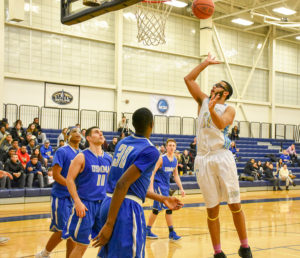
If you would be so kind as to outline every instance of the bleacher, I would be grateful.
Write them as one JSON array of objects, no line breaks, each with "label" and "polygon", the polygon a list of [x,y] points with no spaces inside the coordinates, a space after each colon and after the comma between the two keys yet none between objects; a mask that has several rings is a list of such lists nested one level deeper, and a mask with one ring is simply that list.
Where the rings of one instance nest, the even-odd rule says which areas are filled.
[{"label": "bleacher", "polygon": [[[281,146],[285,149],[295,141],[289,140],[268,139],[254,138],[242,138],[235,143],[240,150],[239,155],[241,158],[237,163],[238,173],[241,173],[247,161],[251,158],[264,162],[271,160],[265,155],[272,154],[279,158],[280,154]],[[0,197],[2,201],[5,198],[28,198],[46,196],[50,196],[51,188],[46,188],[42,189],[38,188],[32,188],[30,189],[26,188],[24,189],[20,189],[0,190]],[[177,142],[177,149],[182,152],[185,149],[189,149],[190,143],[193,141],[194,135],[175,135],[153,134],[150,139],[154,145],[161,145],[169,138],[174,138]],[[271,184],[264,180],[251,182],[247,181],[240,181],[241,191],[271,190],[272,188]],[[195,175],[183,175],[181,179],[184,189],[191,192],[199,192],[199,187],[196,181]],[[62,130],[48,129],[44,130],[53,148],[56,147],[58,134],[59,135]],[[297,177],[295,181],[298,187],[300,184],[300,167],[295,167],[289,166],[289,168]],[[107,142],[110,142],[114,136],[118,136],[118,132],[103,132]],[[173,189],[178,189],[176,184],[172,182],[171,187]],[[300,144],[296,144],[296,150],[300,150]],[[280,183],[284,186],[284,181]]]}]

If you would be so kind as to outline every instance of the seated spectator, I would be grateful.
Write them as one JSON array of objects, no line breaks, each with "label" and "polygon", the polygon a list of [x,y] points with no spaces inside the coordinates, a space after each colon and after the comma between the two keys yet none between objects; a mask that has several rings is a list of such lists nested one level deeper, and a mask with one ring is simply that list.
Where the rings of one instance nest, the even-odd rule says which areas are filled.
[{"label": "seated spectator", "polygon": [[108,147],[109,145],[106,140],[105,135],[104,137],[104,142],[102,146],[103,151],[107,152],[108,151]]},{"label": "seated spectator", "polygon": [[55,152],[61,147],[65,146],[66,144],[64,140],[61,140],[59,141],[59,145],[56,149],[55,147]]},{"label": "seated spectator", "polygon": [[5,129],[5,125],[1,125],[0,128],[0,141],[6,134],[7,136],[7,133]]},{"label": "seated spectator", "polygon": [[278,178],[274,175],[273,170],[273,165],[271,162],[268,166],[268,167],[265,168],[264,173],[264,179],[272,183],[273,185],[273,191],[276,191],[276,188],[277,186],[277,190],[283,190],[280,187],[280,182]]},{"label": "seated spectator", "polygon": [[38,161],[38,157],[34,155],[32,155],[29,162],[27,163],[26,167],[27,183],[27,187],[32,188],[33,182],[34,179],[38,179],[40,189],[44,187],[44,181],[41,163]]},{"label": "seated spectator", "polygon": [[121,132],[119,137],[118,138],[118,142],[125,138],[126,137],[124,132]]},{"label": "seated spectator", "polygon": [[183,169],[182,158],[181,154],[179,150],[176,150],[175,152],[175,156],[177,160],[178,165],[177,169],[178,167],[178,173],[181,177],[183,174]]},{"label": "seated spectator", "polygon": [[189,151],[192,157],[192,159],[194,159],[196,155],[196,151],[197,139],[195,136],[193,142],[190,143],[190,149]]},{"label": "seated spectator", "polygon": [[246,176],[251,177],[254,179],[252,180],[248,180],[250,181],[257,180],[259,175],[257,171],[257,164],[256,164],[254,159],[253,158],[251,159],[247,162],[245,166],[244,171],[243,171]]},{"label": "seated spectator", "polygon": [[41,164],[43,168],[43,170],[45,169],[46,171],[46,164],[45,160],[41,154],[40,150],[40,146],[36,146],[35,150],[34,148],[33,150],[33,154],[31,155],[36,155],[38,158],[38,160]]},{"label": "seated spectator", "polygon": [[12,143],[12,148],[17,152],[19,149],[19,141],[16,139],[14,139]]},{"label": "seated spectator", "polygon": [[296,151],[295,146],[293,143],[291,146],[289,146],[287,150],[286,150],[290,157],[291,161],[294,167],[297,162],[298,166],[300,166],[300,159],[299,161],[297,155]]},{"label": "seated spectator", "polygon": [[270,163],[271,162],[267,161],[263,164],[263,170],[264,172],[266,168],[267,169],[269,167]]},{"label": "seated spectator", "polygon": [[[193,170],[192,168],[192,164],[191,157],[189,155],[188,150],[184,150],[181,156],[181,162],[180,164],[184,165],[182,167],[183,174],[187,174],[188,171],[189,173]],[[179,163],[179,161],[177,162]]]},{"label": "seated spectator", "polygon": [[2,154],[1,160],[3,163],[3,164],[7,163],[5,162],[10,159],[12,155],[16,154],[16,152],[14,148],[12,147],[10,147],[10,148],[7,153],[6,151],[3,156]]},{"label": "seated spectator", "polygon": [[53,150],[49,140],[46,140],[44,144],[40,148],[40,152],[43,157],[45,161],[46,167],[48,166],[48,163],[51,163],[53,159]]},{"label": "seated spectator", "polygon": [[118,141],[117,137],[113,137],[112,141],[108,146],[108,152],[110,152],[114,153],[115,151],[115,146],[116,146]]},{"label": "seated spectator", "polygon": [[3,137],[1,141],[2,141],[0,147],[0,148],[6,152],[8,151],[11,146],[12,148],[13,139],[11,135],[9,134],[7,135],[5,136],[7,137]]},{"label": "seated spectator", "polygon": [[163,143],[160,147],[160,151],[159,149],[161,155],[162,155],[166,153],[166,149],[164,144]]},{"label": "seated spectator", "polygon": [[18,140],[19,144],[20,143],[24,141],[26,136],[25,133],[24,129],[22,127],[22,122],[21,120],[17,120],[15,123],[14,127],[11,130],[11,134],[13,138],[14,139]]},{"label": "seated spectator", "polygon": [[293,186],[297,186],[296,185],[289,175],[289,171],[287,167],[287,164],[284,164],[279,171],[279,178],[281,181],[285,181],[286,183],[286,190],[289,190],[289,183],[293,184]]},{"label": "seated spectator", "polygon": [[35,140],[36,144],[38,144],[38,142],[35,136],[34,136],[29,132],[26,133],[26,137],[25,140],[20,144],[24,145],[28,145],[30,140],[32,139]]},{"label": "seated spectator", "polygon": [[4,123],[6,131],[8,134],[11,134],[11,131],[10,126],[8,122]]},{"label": "seated spectator", "polygon": [[286,163],[290,163],[291,161],[291,159],[287,151],[285,150],[284,149],[281,155],[280,156],[280,160],[281,158],[283,162]]},{"label": "seated spectator", "polygon": [[239,140],[239,130],[237,125],[235,125],[232,129],[230,136],[230,139],[234,141]]},{"label": "seated spectator", "polygon": [[11,174],[7,172],[4,171],[4,167],[2,162],[0,160],[0,189],[5,189],[6,185],[8,184],[8,180],[13,180],[13,178]]},{"label": "seated spectator", "polygon": [[26,131],[26,134],[30,133],[33,137],[34,135],[34,138],[38,139],[38,128],[37,130],[36,125],[35,123],[31,123],[28,127]]},{"label": "seated spectator", "polygon": [[67,134],[68,128],[63,128],[60,134],[57,139],[57,146],[59,146],[61,140],[62,140],[66,143],[68,138]]},{"label": "seated spectator", "polygon": [[259,180],[261,180],[263,176],[263,166],[261,161],[257,161],[257,171],[259,175]]},{"label": "seated spectator", "polygon": [[52,187],[54,182],[56,181],[53,179],[53,173],[52,168],[51,166],[48,170],[47,175],[47,187]]},{"label": "seated spectator", "polygon": [[236,144],[233,140],[231,143],[231,145],[229,149],[232,153],[236,161],[239,161],[240,159],[239,154],[239,150],[240,149],[236,148]]},{"label": "seated spectator", "polygon": [[283,167],[284,163],[282,159],[280,157],[277,163],[276,161],[276,172],[278,173],[281,168]]},{"label": "seated spectator", "polygon": [[29,144],[27,146],[27,153],[30,155],[32,155],[33,151],[36,146],[36,141],[33,139],[32,138],[29,142]]},{"label": "seated spectator", "polygon": [[43,145],[44,143],[45,142],[47,138],[45,133],[43,133],[41,127],[39,123],[39,118],[35,117],[33,123],[35,124],[36,128],[38,131],[38,137],[39,143],[40,141]]},{"label": "seated spectator", "polygon": [[21,163],[19,162],[17,154],[13,154],[10,159],[5,163],[4,170],[12,175],[13,179],[8,180],[8,186],[9,190],[12,186],[16,186],[20,188],[24,188],[25,184],[26,177],[24,173],[24,169]]},{"label": "seated spectator", "polygon": [[80,144],[81,146],[85,146],[86,140],[86,129],[82,129],[81,132],[81,140]]},{"label": "seated spectator", "polygon": [[20,147],[16,153],[18,156],[18,158],[22,165],[24,169],[26,168],[26,164],[30,161],[30,158],[27,152],[27,147],[24,145],[22,145],[21,148]]}]

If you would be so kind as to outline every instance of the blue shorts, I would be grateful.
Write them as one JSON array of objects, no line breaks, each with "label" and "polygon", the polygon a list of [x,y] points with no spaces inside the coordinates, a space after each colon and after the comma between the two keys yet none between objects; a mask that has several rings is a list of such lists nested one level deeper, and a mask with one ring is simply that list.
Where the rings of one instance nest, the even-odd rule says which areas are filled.
[{"label": "blue shorts", "polygon": [[[169,187],[161,186],[163,185],[156,183],[154,180],[154,186],[153,184],[154,192],[160,195],[167,196],[169,196]],[[153,209],[155,209],[159,211],[161,211],[165,209],[170,209],[163,204],[163,203],[156,201],[154,201],[153,204]]]},{"label": "blue shorts", "polygon": [[[141,205],[135,201],[127,198],[125,198],[120,208],[114,227],[111,238],[107,244],[101,248],[98,257],[103,258],[120,258],[118,257],[127,258],[138,258],[145,257],[146,226],[144,214],[143,209]],[[111,201],[111,197],[106,197],[103,201],[101,209],[101,224],[104,225],[106,221]]]},{"label": "blue shorts", "polygon": [[89,245],[91,239],[97,236],[101,229],[100,224],[100,210],[102,201],[93,201],[81,200],[88,210],[85,217],[79,218],[76,214],[75,205],[73,206],[71,214],[65,227],[63,231],[62,238],[66,239],[71,238],[75,242],[83,244]]},{"label": "blue shorts", "polygon": [[71,199],[70,197],[66,197],[60,198],[53,196],[51,196],[51,220],[50,231],[55,232],[59,231],[63,231],[64,228],[67,222],[71,212],[73,204]]}]

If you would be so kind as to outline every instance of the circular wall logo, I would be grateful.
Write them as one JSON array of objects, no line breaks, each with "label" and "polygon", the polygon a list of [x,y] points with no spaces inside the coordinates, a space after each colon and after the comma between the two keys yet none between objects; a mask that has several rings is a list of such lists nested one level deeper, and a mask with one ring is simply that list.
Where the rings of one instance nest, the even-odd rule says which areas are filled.
[{"label": "circular wall logo", "polygon": [[59,91],[58,91],[52,94],[52,101],[56,103],[56,104],[63,105],[70,104],[73,100],[73,96],[69,93],[63,90]]},{"label": "circular wall logo", "polygon": [[157,108],[160,113],[164,113],[163,114],[167,112],[169,108],[169,104],[168,104],[167,100],[163,99],[160,99],[157,104]]}]

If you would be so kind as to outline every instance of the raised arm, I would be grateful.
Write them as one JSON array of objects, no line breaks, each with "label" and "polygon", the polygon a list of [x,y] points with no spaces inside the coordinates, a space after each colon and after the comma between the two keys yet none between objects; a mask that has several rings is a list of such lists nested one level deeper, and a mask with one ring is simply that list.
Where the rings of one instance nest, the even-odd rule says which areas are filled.
[{"label": "raised arm", "polygon": [[219,64],[220,62],[216,60],[215,61],[215,57],[212,57],[210,53],[208,53],[208,57],[201,63],[197,66],[186,76],[184,78],[186,85],[189,91],[192,96],[200,106],[202,105],[202,101],[206,98],[208,97],[201,89],[199,85],[196,82],[196,80],[199,75],[208,65],[215,64]]}]

